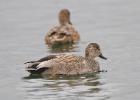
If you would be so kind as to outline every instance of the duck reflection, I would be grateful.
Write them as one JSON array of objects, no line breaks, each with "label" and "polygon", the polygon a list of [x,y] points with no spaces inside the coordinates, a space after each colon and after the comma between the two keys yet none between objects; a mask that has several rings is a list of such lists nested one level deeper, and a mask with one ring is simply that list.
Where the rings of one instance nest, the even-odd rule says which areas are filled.
[{"label": "duck reflection", "polygon": [[28,99],[33,99],[38,100],[44,98],[52,99],[54,100],[58,100],[58,96],[60,100],[64,99],[68,99],[81,100],[83,98],[88,99],[88,98],[92,99],[97,98],[95,99],[99,98],[103,100],[106,100],[107,96],[109,99],[109,96],[105,95],[102,94],[103,90],[101,86],[105,84],[102,82],[100,82],[100,77],[97,73],[97,75],[93,74],[88,75],[68,76],[69,77],[60,75],[56,77],[43,76],[45,77],[41,78],[38,78],[38,76],[35,80],[35,76],[31,76],[24,78],[23,77],[24,85],[22,88],[24,88],[24,90],[26,90],[27,95]]},{"label": "duck reflection", "polygon": [[53,53],[57,53],[70,52],[76,51],[77,47],[78,49],[78,44],[76,43],[59,43],[52,45],[48,45],[47,47],[49,51],[49,52]]}]

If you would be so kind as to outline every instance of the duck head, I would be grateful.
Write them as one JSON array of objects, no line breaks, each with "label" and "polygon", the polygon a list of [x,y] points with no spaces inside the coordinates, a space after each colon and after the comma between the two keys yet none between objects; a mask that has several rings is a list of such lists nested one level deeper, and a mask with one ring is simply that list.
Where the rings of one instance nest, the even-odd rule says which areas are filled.
[{"label": "duck head", "polygon": [[67,9],[63,9],[59,12],[59,16],[58,17],[60,25],[63,25],[61,26],[68,24],[72,24],[70,20],[70,11]]},{"label": "duck head", "polygon": [[100,46],[96,43],[92,43],[88,44],[88,45],[85,50],[85,57],[88,58],[93,59],[97,57],[99,57],[103,59],[107,60],[107,58],[103,56],[102,51],[101,53]]}]

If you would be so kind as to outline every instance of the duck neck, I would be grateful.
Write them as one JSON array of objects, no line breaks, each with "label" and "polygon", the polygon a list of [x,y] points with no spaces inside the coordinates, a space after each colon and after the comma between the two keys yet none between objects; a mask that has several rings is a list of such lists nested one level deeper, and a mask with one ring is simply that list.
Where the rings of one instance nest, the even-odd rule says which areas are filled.
[{"label": "duck neck", "polygon": [[85,57],[86,61],[86,62],[89,67],[93,67],[95,63],[95,57],[91,56],[87,56]]},{"label": "duck neck", "polygon": [[94,57],[90,56],[89,57],[85,57],[87,61],[94,61]]},{"label": "duck neck", "polygon": [[60,26],[67,26],[69,24],[66,22],[64,23],[60,23]]}]

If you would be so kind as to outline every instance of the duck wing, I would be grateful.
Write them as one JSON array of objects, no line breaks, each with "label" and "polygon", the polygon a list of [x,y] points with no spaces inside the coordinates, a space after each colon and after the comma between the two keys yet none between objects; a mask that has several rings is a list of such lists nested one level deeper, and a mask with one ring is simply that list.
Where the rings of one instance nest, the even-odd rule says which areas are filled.
[{"label": "duck wing", "polygon": [[60,55],[62,56],[57,56],[56,58],[46,61],[41,62],[37,67],[37,70],[43,69],[47,69],[47,74],[77,74],[80,67],[84,66],[84,61],[85,61],[84,57],[80,56],[72,55]]},{"label": "duck wing", "polygon": [[57,57],[57,55],[50,55],[48,56],[47,56],[35,61],[29,61],[24,63],[24,64],[31,63],[41,62],[51,60],[49,59],[53,59]]},{"label": "duck wing", "polygon": [[57,58],[58,55],[50,55],[46,57],[44,57],[38,60],[38,62],[40,62],[47,61],[52,59]]}]

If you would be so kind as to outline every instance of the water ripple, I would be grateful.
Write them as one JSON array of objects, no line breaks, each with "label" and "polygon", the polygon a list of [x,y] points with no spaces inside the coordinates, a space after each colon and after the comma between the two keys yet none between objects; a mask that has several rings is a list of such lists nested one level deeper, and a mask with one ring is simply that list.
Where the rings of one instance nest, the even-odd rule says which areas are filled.
[{"label": "water ripple", "polygon": [[22,86],[21,85],[23,91],[27,93],[27,99],[32,100],[36,100],[40,99],[43,100],[46,98],[50,100],[52,99],[55,100],[61,100],[65,99],[72,100],[78,100],[90,99],[91,97],[99,100],[105,100],[110,97],[110,91],[107,85],[104,80],[101,79],[99,75],[95,75],[93,76],[86,76],[66,77],[62,77],[62,76],[56,79],[57,78],[53,79],[48,77],[42,78],[26,78],[28,77],[24,78],[23,77],[23,81]]}]

